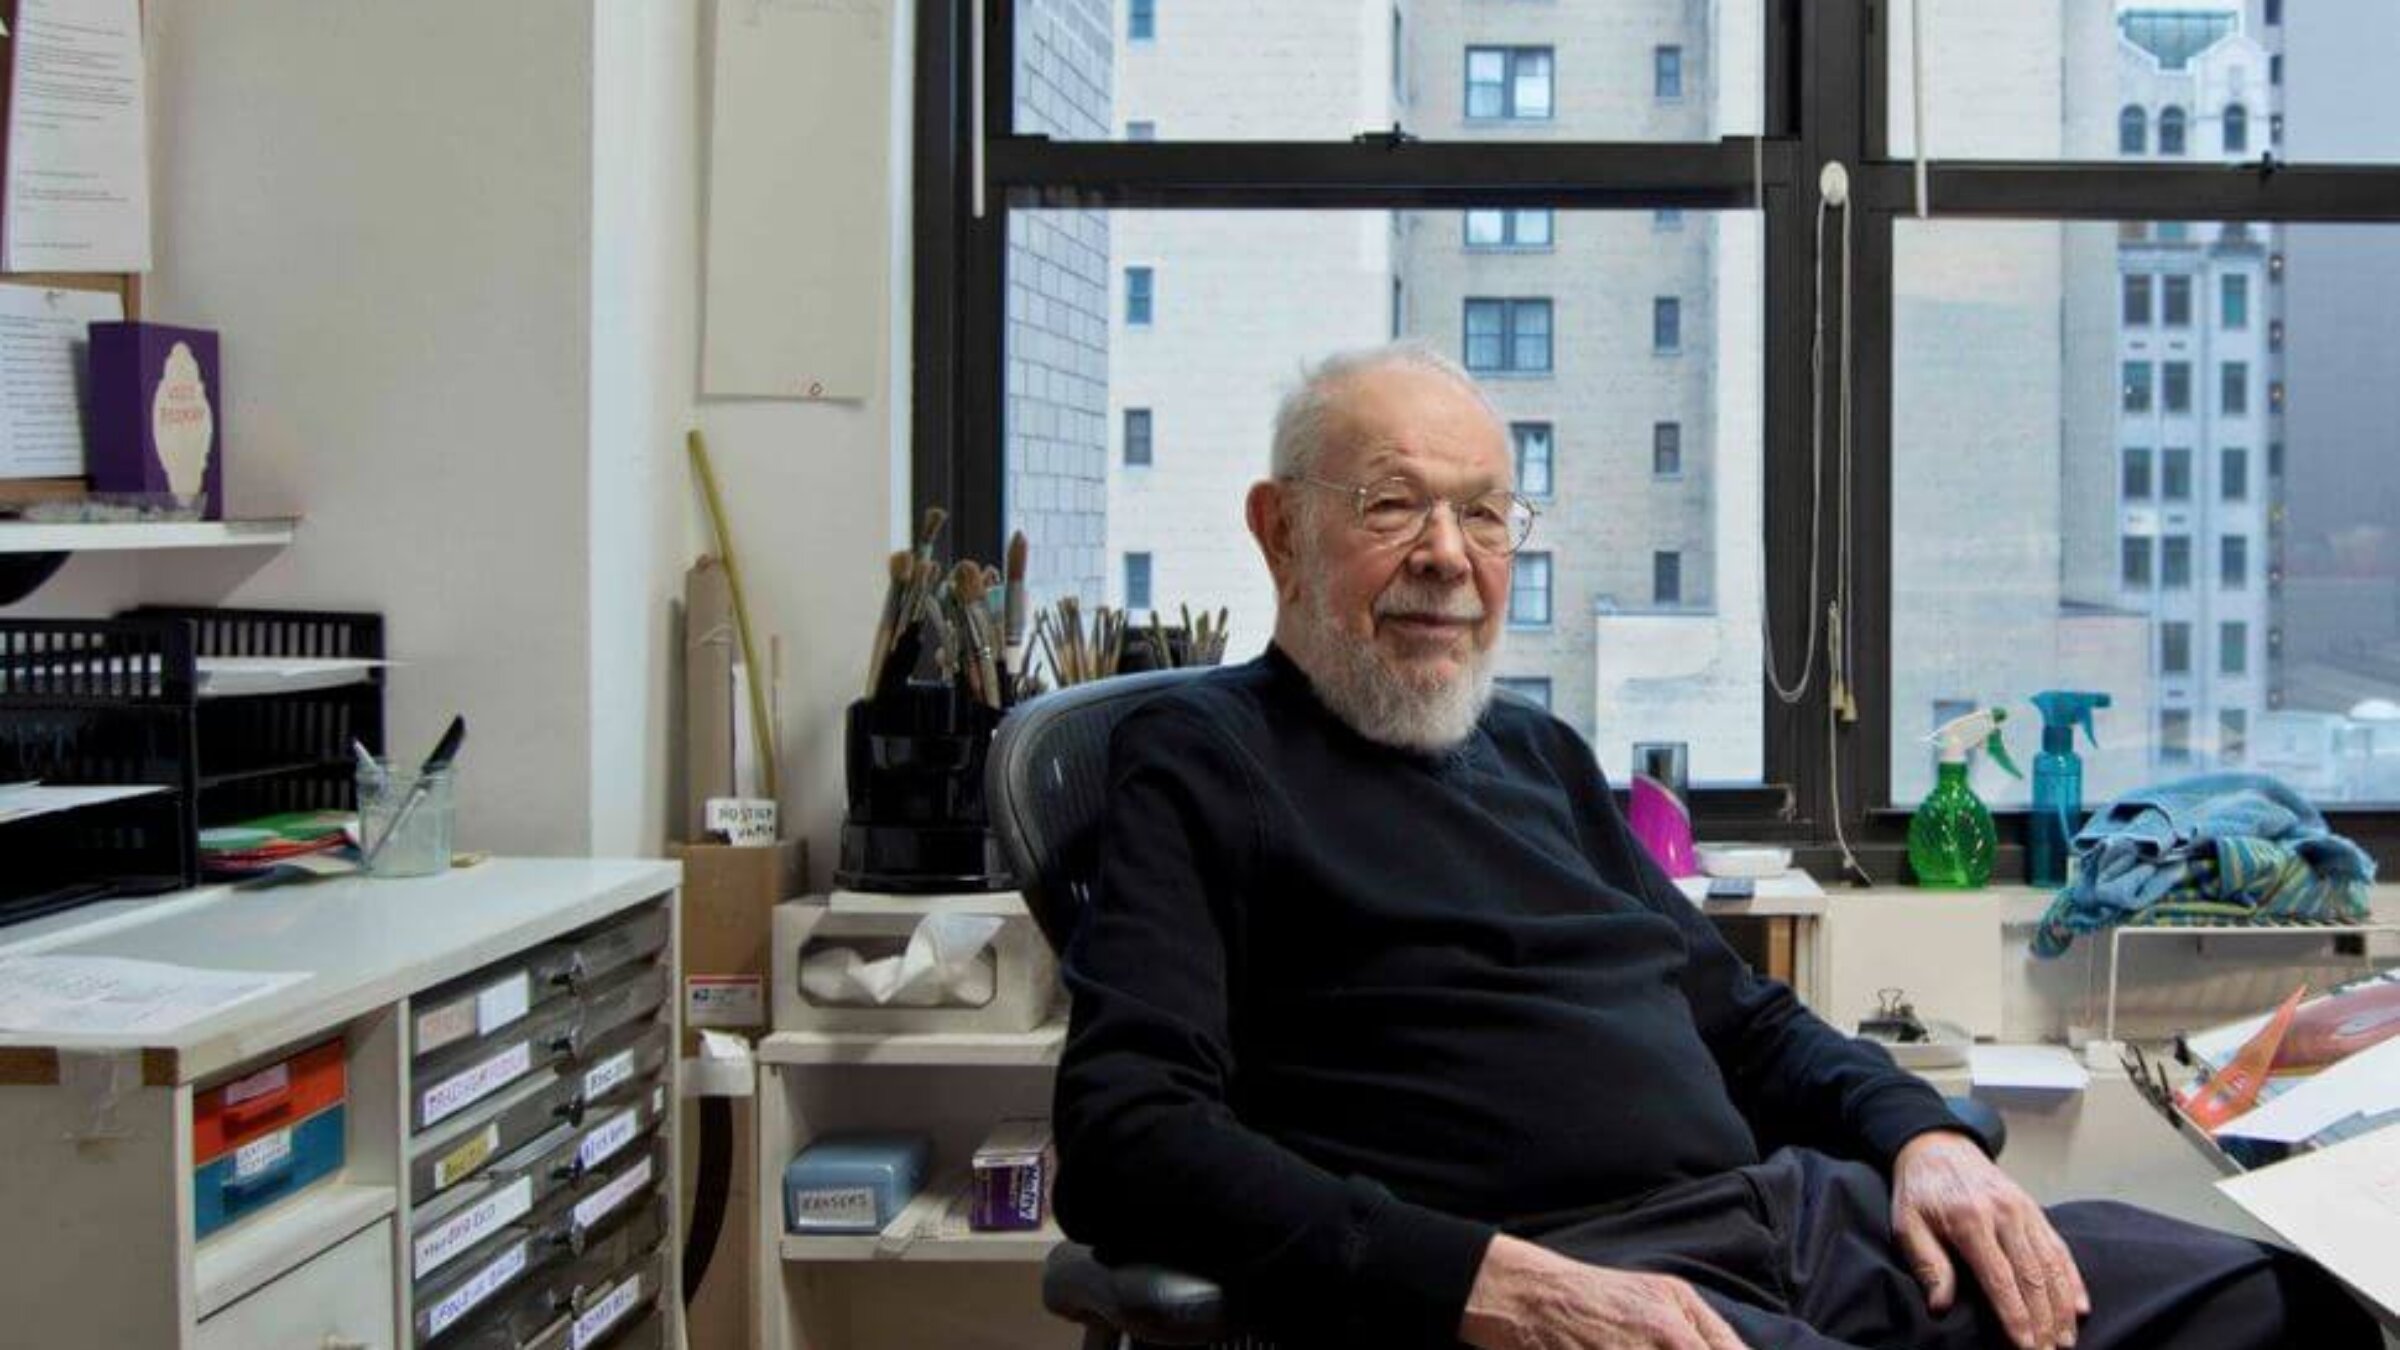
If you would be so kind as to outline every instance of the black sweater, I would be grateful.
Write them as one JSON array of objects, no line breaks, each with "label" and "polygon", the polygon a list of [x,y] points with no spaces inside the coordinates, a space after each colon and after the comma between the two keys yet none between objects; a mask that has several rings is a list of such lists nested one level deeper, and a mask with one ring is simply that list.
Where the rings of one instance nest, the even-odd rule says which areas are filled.
[{"label": "black sweater", "polygon": [[1777,983],[1754,976],[1633,840],[1587,746],[1555,718],[1502,699],[1460,749],[1437,759],[1378,746],[1326,709],[1288,656],[1263,656],[1145,703],[1115,733],[1098,897],[1071,945],[1065,970],[1075,1009],[1057,1084],[1058,1212],[1068,1232],[1114,1259],[1155,1260],[1211,1276],[1265,1330],[1363,1344],[1450,1343],[1494,1228],[1512,1219],[1602,1205],[1757,1161],[1761,1134],[1883,1166],[1916,1133],[1955,1124],[1937,1095],[1874,1049],[1835,1033]]}]

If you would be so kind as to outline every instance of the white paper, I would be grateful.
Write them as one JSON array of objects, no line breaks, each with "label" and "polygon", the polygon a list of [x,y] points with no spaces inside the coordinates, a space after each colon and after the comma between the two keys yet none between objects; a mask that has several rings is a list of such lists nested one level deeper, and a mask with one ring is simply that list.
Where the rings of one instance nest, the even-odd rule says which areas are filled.
[{"label": "white paper", "polygon": [[0,795],[0,824],[158,793],[166,789],[153,785],[125,786],[42,786],[12,789]]},{"label": "white paper", "polygon": [[1970,1048],[1971,1081],[1976,1088],[2062,1092],[2083,1092],[2089,1084],[2089,1072],[2066,1047],[2039,1045],[1976,1045]]},{"label": "white paper", "polygon": [[856,949],[829,941],[825,948],[802,958],[801,983],[805,996],[819,1004],[846,1005],[870,1004],[907,1007],[980,1006],[994,997],[993,965],[974,960],[999,932],[1005,920],[999,916],[953,913],[928,916],[916,925],[902,954],[867,960]]},{"label": "white paper", "polygon": [[88,327],[92,322],[121,320],[124,316],[122,298],[114,293],[0,284],[0,479],[83,476],[87,469],[82,412],[88,365]]},{"label": "white paper", "polygon": [[[1822,887],[1805,870],[1793,869],[1775,876],[1753,879],[1755,900],[1817,899],[1826,896]],[[1675,878],[1677,887],[1689,898],[1696,902],[1704,900],[1711,878],[1702,876]]]},{"label": "white paper", "polygon": [[14,84],[9,108],[5,200],[0,207],[0,233],[7,271],[144,272],[152,265],[148,182],[146,90],[139,0],[20,0],[14,44]]},{"label": "white paper", "polygon": [[2220,1128],[2216,1134],[2283,1143],[2304,1143],[2329,1128],[2356,1117],[2400,1111],[2400,1038],[2394,1038],[2353,1054],[2307,1078],[2288,1082],[2276,1096]]},{"label": "white paper", "polygon": [[2400,1317],[2400,1262],[2391,1258],[2400,1247],[2400,1127],[2387,1128],[2216,1184],[2222,1192],[2283,1239],[2376,1302],[2387,1316]]},{"label": "white paper", "polygon": [[374,669],[389,665],[387,661],[363,658],[201,657],[195,661],[202,697],[235,697],[247,695],[291,693],[363,683]]},{"label": "white paper", "polygon": [[308,973],[214,970],[119,958],[60,955],[0,956],[0,1030],[31,1034],[152,1035],[171,1033],[239,1003],[274,992],[309,978]]}]

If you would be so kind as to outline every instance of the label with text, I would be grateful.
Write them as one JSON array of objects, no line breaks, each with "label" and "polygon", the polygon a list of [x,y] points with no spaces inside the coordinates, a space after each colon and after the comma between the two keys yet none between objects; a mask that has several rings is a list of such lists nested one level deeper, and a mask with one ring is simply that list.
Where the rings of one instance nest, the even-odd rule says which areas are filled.
[{"label": "label with text", "polygon": [[629,1108],[615,1114],[596,1126],[578,1145],[577,1162],[585,1171],[595,1167],[619,1152],[637,1136],[640,1120],[637,1110]]},{"label": "label with text", "polygon": [[769,799],[711,798],[704,802],[704,830],[710,834],[723,834],[727,843],[737,846],[771,846],[777,842],[777,803]]},{"label": "label with text", "polygon": [[521,1177],[509,1185],[445,1219],[418,1236],[414,1245],[415,1273],[420,1279],[528,1212],[532,1204],[532,1179]]},{"label": "label with text", "polygon": [[279,1063],[259,1072],[230,1083],[224,1089],[223,1100],[227,1106],[237,1106],[249,1101],[286,1090],[289,1085],[289,1065]]},{"label": "label with text", "polygon": [[685,1024],[690,1027],[729,1028],[753,1028],[766,1026],[767,1019],[763,977],[756,976],[693,975],[686,978]]},{"label": "label with text", "polygon": [[520,972],[478,991],[475,1004],[475,1021],[478,1034],[488,1034],[509,1024],[524,1016],[531,1007],[531,981],[527,974]]},{"label": "label with text", "polygon": [[495,1294],[526,1269],[529,1258],[527,1241],[520,1241],[513,1244],[431,1308],[427,1314],[427,1339],[435,1337]]},{"label": "label with text", "polygon": [[571,1328],[569,1340],[570,1350],[585,1350],[611,1329],[641,1303],[643,1294],[643,1277],[638,1273],[609,1291],[577,1318]]},{"label": "label with text", "polygon": [[476,1033],[474,999],[462,997],[418,1013],[415,1024],[416,1053],[423,1054],[468,1038]]},{"label": "label with text", "polygon": [[611,1056],[586,1072],[583,1082],[582,1095],[586,1101],[595,1100],[632,1078],[635,1067],[635,1053],[629,1049]]},{"label": "label with text", "polygon": [[233,1178],[237,1183],[253,1180],[268,1173],[288,1161],[293,1154],[293,1131],[287,1128],[263,1136],[239,1148],[234,1157]]},{"label": "label with text", "polygon": [[878,1220],[875,1192],[868,1187],[801,1191],[795,1197],[795,1226],[799,1228],[837,1228],[846,1230],[871,1229],[877,1226]]},{"label": "label with text", "polygon": [[532,1062],[531,1043],[518,1043],[439,1083],[424,1093],[421,1103],[422,1124],[431,1125],[499,1090],[530,1069]]},{"label": "label with text", "polygon": [[574,1226],[579,1230],[589,1230],[648,1187],[652,1176],[652,1161],[645,1158],[592,1195],[577,1203],[573,1211]]},{"label": "label with text", "polygon": [[474,1172],[497,1151],[500,1140],[498,1126],[488,1125],[437,1161],[435,1168],[435,1185],[437,1190],[444,1189]]}]

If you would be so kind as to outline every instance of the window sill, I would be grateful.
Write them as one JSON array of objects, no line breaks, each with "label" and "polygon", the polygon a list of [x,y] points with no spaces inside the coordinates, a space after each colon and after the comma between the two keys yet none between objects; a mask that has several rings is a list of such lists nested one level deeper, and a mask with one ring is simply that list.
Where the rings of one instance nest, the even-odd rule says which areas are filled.
[{"label": "window sill", "polygon": [[1516,381],[1548,380],[1554,378],[1555,372],[1551,370],[1514,370],[1476,369],[1470,368],[1469,374],[1478,379],[1486,379]]},{"label": "window sill", "polygon": [[1470,244],[1461,245],[1462,252],[1470,254],[1515,255],[1549,255],[1557,251],[1554,244]]}]

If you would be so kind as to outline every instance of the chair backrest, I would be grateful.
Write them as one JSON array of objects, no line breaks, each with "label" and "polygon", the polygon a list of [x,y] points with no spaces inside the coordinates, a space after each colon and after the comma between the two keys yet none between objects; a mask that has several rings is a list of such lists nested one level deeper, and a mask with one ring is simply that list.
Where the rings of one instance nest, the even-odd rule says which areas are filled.
[{"label": "chair backrest", "polygon": [[1109,746],[1116,724],[1143,701],[1206,673],[1202,667],[1121,676],[1067,687],[1012,709],[998,727],[986,769],[986,799],[990,819],[1035,920],[1052,946],[1063,952],[1095,889],[1099,860],[1099,837],[1109,781]]}]

